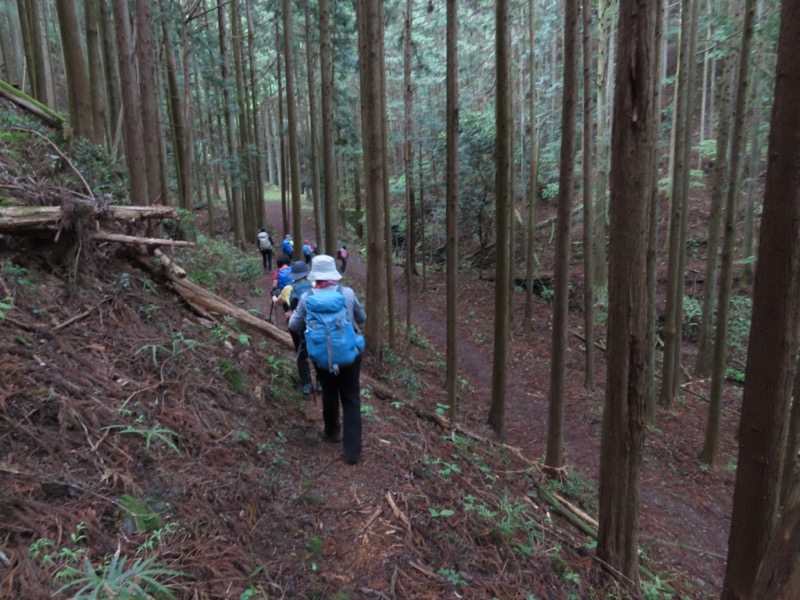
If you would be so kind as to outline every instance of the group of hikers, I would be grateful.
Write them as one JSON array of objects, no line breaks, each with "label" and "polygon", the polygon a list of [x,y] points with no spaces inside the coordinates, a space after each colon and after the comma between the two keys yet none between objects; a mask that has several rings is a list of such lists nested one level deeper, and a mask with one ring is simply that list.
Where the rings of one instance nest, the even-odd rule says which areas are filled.
[{"label": "group of hikers", "polygon": [[[262,256],[262,266],[264,271],[272,271],[272,264],[274,248],[274,242],[272,236],[267,232],[266,228],[260,227],[257,237],[257,246]],[[306,264],[310,264],[313,255],[319,254],[317,244],[305,240],[302,248],[304,259]],[[294,252],[294,241],[291,234],[286,234],[280,245],[282,254],[287,256],[291,259]],[[336,258],[340,261],[340,268],[342,273],[346,273],[347,259],[347,249],[345,245],[342,245],[337,252]]]},{"label": "group of hikers", "polygon": [[[360,388],[361,353],[364,347],[364,339],[359,330],[366,320],[366,313],[352,289],[339,283],[347,265],[347,249],[343,244],[337,252],[341,273],[337,269],[335,257],[318,253],[317,247],[306,240],[303,246],[304,260],[292,262],[294,245],[292,235],[286,235],[280,245],[281,254],[277,257],[271,292],[273,306],[283,311],[294,346],[297,366],[303,395],[321,393],[324,428],[319,434],[323,441],[333,443],[343,442],[343,459],[349,464],[357,464],[362,456]],[[262,255],[264,271],[272,271],[274,241],[263,226],[257,234],[257,246]],[[314,367],[317,382],[313,384],[309,358]],[[342,418],[340,423],[340,403],[342,408]]]}]

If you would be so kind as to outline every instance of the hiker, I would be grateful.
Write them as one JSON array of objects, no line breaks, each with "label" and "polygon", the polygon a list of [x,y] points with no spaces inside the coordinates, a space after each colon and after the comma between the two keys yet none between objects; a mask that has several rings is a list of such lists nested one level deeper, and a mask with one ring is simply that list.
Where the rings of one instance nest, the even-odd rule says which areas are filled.
[{"label": "hiker", "polygon": [[279,295],[285,286],[291,283],[290,275],[291,269],[291,257],[285,254],[282,254],[278,256],[276,263],[277,269],[275,272],[273,279],[273,286],[271,292],[273,298]]},{"label": "hiker", "polygon": [[313,248],[309,241],[310,240],[305,240],[303,247],[303,251],[304,257],[306,264],[310,264],[312,255]]},{"label": "hiker", "polygon": [[257,246],[262,256],[262,264],[264,271],[272,271],[273,247],[273,240],[264,227],[261,227],[257,236]]},{"label": "hiker", "polygon": [[337,252],[337,257],[341,263],[341,272],[342,274],[346,273],[347,259],[348,255],[347,250],[345,245],[342,245]]},{"label": "hiker", "polygon": [[[312,283],[307,279],[308,273],[308,267],[304,261],[295,261],[291,267],[290,276],[292,283],[286,286],[278,297],[272,300],[283,306],[285,316],[288,322],[292,312],[296,309],[300,299],[305,293],[312,289]],[[310,395],[312,391],[312,382],[305,340],[302,333],[290,331],[296,354],[296,363],[301,383],[303,395]],[[322,392],[321,383],[317,377],[316,392]]]},{"label": "hiker", "polygon": [[294,243],[291,235],[287,233],[284,239],[281,244],[281,249],[283,253],[290,257],[293,255],[293,247]]},{"label": "hiker", "polygon": [[[358,328],[366,321],[366,315],[353,290],[338,283],[342,276],[337,270],[334,258],[324,254],[313,257],[308,279],[315,284],[315,288],[305,293],[301,298],[289,321],[289,330],[299,333],[305,331],[307,352],[316,368],[318,381],[322,384],[324,430],[319,434],[325,442],[335,443],[343,440],[344,459],[349,464],[359,463],[361,454],[360,372],[362,359],[363,339]],[[339,403],[342,407],[343,431],[339,419]]]}]

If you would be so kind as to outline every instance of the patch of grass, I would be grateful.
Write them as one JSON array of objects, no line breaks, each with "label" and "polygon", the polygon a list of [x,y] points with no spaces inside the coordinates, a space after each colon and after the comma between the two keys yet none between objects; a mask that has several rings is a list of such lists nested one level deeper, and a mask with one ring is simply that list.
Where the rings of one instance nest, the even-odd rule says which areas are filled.
[{"label": "patch of grass", "polygon": [[245,389],[245,378],[242,372],[235,366],[233,362],[226,359],[220,359],[218,363],[220,372],[233,391],[239,393],[243,392]]}]

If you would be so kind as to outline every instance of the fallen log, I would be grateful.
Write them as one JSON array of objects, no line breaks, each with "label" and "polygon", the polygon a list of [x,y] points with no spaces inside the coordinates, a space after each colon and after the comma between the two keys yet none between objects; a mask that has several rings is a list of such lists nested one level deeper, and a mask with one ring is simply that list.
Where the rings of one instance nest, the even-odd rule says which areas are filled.
[{"label": "fallen log", "polygon": [[0,80],[0,95],[6,98],[32,114],[48,125],[60,129],[64,126],[64,117],[40,102],[24,93],[5,81]]},{"label": "fallen log", "polygon": [[[67,215],[62,207],[56,206],[0,206],[0,233],[20,233],[35,229],[57,229]],[[176,210],[172,207],[158,205],[148,206],[110,206],[100,209],[95,209],[91,203],[79,203],[78,207],[85,207],[88,213],[101,220],[117,219],[126,220],[176,218]]]}]

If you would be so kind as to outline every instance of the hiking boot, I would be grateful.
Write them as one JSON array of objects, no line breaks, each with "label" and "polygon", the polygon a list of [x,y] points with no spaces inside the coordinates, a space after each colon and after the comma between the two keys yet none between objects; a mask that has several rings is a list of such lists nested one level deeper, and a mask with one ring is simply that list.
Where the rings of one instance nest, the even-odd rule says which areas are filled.
[{"label": "hiking boot", "polygon": [[317,379],[316,386],[316,392],[318,393],[322,393],[323,391],[322,385],[320,381],[318,380]]},{"label": "hiking boot", "polygon": [[338,433],[332,436],[327,435],[324,431],[320,431],[318,435],[322,441],[329,443],[337,443],[342,441],[342,436],[341,432]]},{"label": "hiking boot", "polygon": [[312,385],[309,381],[309,383],[304,384],[302,388],[302,394],[305,395],[310,395],[312,391]]},{"label": "hiking boot", "polygon": [[360,461],[360,456],[349,456],[345,454],[343,454],[343,458],[346,464],[351,465],[355,465],[359,463]]}]

